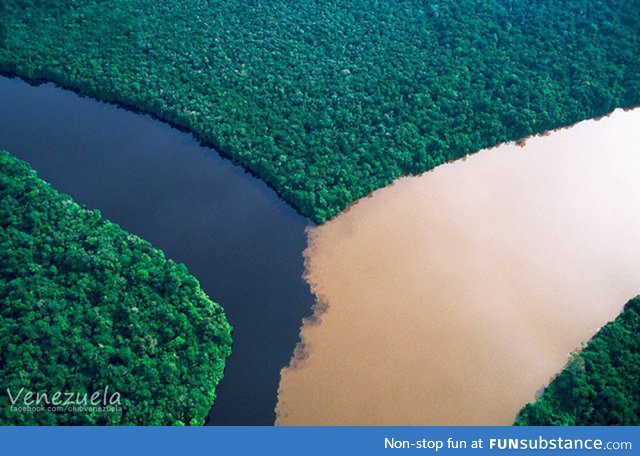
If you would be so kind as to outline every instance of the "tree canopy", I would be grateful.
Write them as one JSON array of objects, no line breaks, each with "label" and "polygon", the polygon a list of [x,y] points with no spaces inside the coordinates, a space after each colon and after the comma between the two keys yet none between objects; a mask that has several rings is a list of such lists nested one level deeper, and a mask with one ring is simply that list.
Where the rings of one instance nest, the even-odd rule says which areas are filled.
[{"label": "tree canopy", "polygon": [[[184,266],[167,259],[161,251],[103,218],[97,211],[86,210],[39,179],[26,163],[0,151],[0,387],[0,424],[32,425],[81,424],[125,424],[148,425],[203,424],[213,404],[216,386],[222,377],[226,359],[231,352],[231,329],[221,307],[210,300]],[[80,394],[109,391],[108,395],[119,393],[121,410],[117,412],[17,412],[11,410],[12,401],[22,388],[33,393],[47,393],[50,399],[57,392]]]},{"label": "tree canopy", "polygon": [[480,149],[586,119],[640,103],[640,0],[487,0],[382,1],[378,0],[166,0],[66,0],[62,1],[6,0],[0,10],[0,71],[34,79],[46,79],[102,99],[120,102],[153,114],[189,130],[265,180],[302,213],[322,223],[355,200],[407,173],[418,173]]}]

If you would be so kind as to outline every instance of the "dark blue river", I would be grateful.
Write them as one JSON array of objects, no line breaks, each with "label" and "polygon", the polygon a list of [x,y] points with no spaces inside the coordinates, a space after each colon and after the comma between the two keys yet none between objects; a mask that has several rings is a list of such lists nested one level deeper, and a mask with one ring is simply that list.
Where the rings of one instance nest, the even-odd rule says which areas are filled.
[{"label": "dark blue river", "polygon": [[0,148],[30,163],[42,178],[87,207],[97,209],[107,218],[163,250],[171,259],[185,264],[211,298],[221,304],[235,330],[233,351],[218,391],[210,422],[216,425],[273,425],[280,369],[288,363],[298,338],[301,319],[311,313],[313,299],[303,278],[302,252],[306,246],[305,229],[311,222],[299,215],[262,182],[218,155],[215,150],[202,146],[190,135],[148,116],[131,112],[114,105],[79,96],[50,84],[32,86],[20,80],[0,77]]}]

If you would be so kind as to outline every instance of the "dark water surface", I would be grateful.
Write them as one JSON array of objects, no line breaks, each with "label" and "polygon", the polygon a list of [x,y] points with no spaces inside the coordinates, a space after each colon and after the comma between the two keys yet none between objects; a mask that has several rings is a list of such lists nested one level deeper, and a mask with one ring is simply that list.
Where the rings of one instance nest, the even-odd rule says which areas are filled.
[{"label": "dark water surface", "polygon": [[218,391],[211,425],[273,425],[280,369],[287,364],[298,338],[301,318],[309,314],[313,299],[303,278],[303,251],[306,246],[305,228],[311,223],[277,197],[274,191],[209,148],[203,147],[190,135],[145,115],[133,113],[112,105],[81,97],[50,84],[34,87],[20,80],[0,77],[0,147],[29,162],[42,178],[87,207],[99,209],[104,216],[163,250],[167,256],[186,265],[212,299],[222,304],[234,329],[234,348]]}]

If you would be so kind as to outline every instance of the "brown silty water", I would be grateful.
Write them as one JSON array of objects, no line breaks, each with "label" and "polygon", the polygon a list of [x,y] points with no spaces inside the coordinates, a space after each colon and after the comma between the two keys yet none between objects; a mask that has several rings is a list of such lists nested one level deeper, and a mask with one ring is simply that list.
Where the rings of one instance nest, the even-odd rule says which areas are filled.
[{"label": "brown silty water", "polygon": [[315,318],[303,322],[300,345],[289,367],[282,370],[276,425],[509,425],[520,409],[565,366],[569,355],[618,314],[627,300],[640,293],[640,110],[617,111],[607,118],[583,122],[543,137],[530,138],[523,148],[509,143],[442,166],[420,176],[403,178],[363,199],[330,222],[308,230],[309,246],[305,252],[307,280],[318,300]]}]

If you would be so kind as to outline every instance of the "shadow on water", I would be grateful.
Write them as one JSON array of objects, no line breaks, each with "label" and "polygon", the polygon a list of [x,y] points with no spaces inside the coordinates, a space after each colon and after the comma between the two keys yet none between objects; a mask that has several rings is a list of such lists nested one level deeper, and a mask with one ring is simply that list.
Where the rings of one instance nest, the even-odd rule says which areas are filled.
[{"label": "shadow on water", "polygon": [[184,263],[209,295],[223,306],[234,329],[234,348],[218,391],[210,425],[273,425],[280,369],[287,364],[298,338],[301,319],[310,313],[313,299],[303,278],[303,251],[306,246],[305,228],[312,223],[298,214],[263,183],[208,148],[201,145],[191,135],[144,115],[78,95],[50,84],[32,86],[20,80],[1,77],[0,82],[0,148],[30,163],[42,178],[87,207],[99,209],[104,216],[161,249],[173,260]]}]

